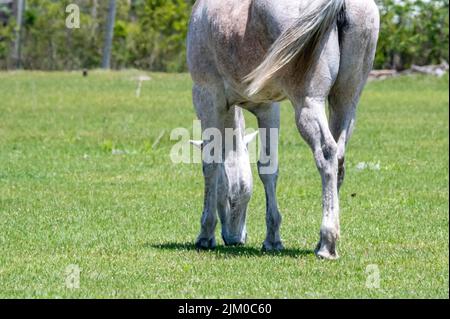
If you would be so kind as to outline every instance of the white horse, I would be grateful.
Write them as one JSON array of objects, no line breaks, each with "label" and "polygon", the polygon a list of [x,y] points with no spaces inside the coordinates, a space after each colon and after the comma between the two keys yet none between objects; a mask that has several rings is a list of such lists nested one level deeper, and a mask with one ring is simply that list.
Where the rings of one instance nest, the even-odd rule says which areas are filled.
[{"label": "white horse", "polygon": [[[357,105],[373,64],[379,29],[379,11],[373,0],[197,0],[192,13],[188,38],[188,64],[194,84],[193,101],[203,130],[203,170],[205,182],[205,195],[200,234],[196,242],[198,249],[211,249],[216,246],[215,233],[218,212],[222,226],[222,236],[226,245],[245,244],[247,236],[245,224],[247,207],[252,191],[252,177],[244,133],[245,126],[242,108],[251,112],[257,117],[261,133],[262,147],[258,170],[266,192],[266,211],[267,235],[262,248],[267,251],[283,250],[280,234],[281,216],[278,209],[276,190],[278,174],[278,133],[280,118],[279,102],[288,98],[294,107],[299,131],[312,150],[323,183],[323,219],[316,256],[327,259],[337,259],[336,243],[340,235],[339,210],[339,191],[344,179],[346,146],[354,128]],[[219,151],[206,147],[212,143],[224,145],[226,128],[234,129],[236,133],[231,151],[222,146]],[[210,128],[223,134],[208,134]],[[326,114],[327,98],[329,102],[329,119]]]}]

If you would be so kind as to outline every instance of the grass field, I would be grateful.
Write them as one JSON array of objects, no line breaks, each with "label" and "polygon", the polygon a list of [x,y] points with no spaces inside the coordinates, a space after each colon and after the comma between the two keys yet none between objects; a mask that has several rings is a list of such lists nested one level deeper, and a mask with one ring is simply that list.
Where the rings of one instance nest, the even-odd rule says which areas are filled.
[{"label": "grass field", "polygon": [[[201,165],[173,165],[168,156],[174,142],[169,139],[170,130],[177,127],[191,128],[194,113],[191,103],[189,75],[151,74],[152,80],[144,83],[141,99],[135,97],[137,71],[106,73],[97,71],[84,78],[79,73],[0,73],[0,298],[80,298],[153,298],[190,297],[361,298],[449,298],[449,165],[448,78],[409,77],[369,83],[359,109],[358,125],[348,151],[348,176],[341,195],[342,217],[342,239],[339,247],[341,259],[335,262],[318,261],[312,252],[317,241],[321,218],[320,180],[310,151],[300,137],[294,124],[292,107],[283,104],[280,155],[279,203],[284,219],[282,234],[287,251],[277,255],[263,254],[260,250],[265,233],[264,190],[255,173],[255,193],[250,205],[248,222],[249,240],[247,247],[225,249],[221,241],[217,251],[197,253],[193,248],[193,241],[198,234],[203,192]],[[80,288],[76,289],[67,284],[69,265],[80,269]],[[380,288],[368,288],[373,269],[379,269]],[[360,162],[380,164],[379,169],[360,169]],[[255,120],[248,115],[248,126],[255,127]]]}]

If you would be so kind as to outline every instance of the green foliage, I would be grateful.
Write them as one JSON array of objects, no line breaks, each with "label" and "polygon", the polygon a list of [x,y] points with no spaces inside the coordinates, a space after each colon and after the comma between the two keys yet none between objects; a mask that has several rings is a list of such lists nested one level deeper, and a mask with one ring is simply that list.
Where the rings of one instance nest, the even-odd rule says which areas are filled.
[{"label": "green foliage", "polygon": [[418,65],[440,63],[443,59],[448,61],[449,13],[449,0],[435,0],[431,1],[417,0],[405,0],[401,1],[391,0],[380,0],[381,22],[381,28],[378,49],[375,66],[378,68],[392,68],[401,69],[410,67],[413,63]]},{"label": "green foliage", "polygon": [[13,32],[15,24],[13,22],[8,25],[4,26],[2,26],[0,21],[0,69],[4,69],[7,65],[10,57],[10,51],[11,47],[10,45],[12,41],[13,37]]},{"label": "green foliage", "polygon": [[[103,51],[104,34],[108,4],[107,0],[28,0],[25,15],[25,28],[23,40],[23,66],[28,69],[45,69],[49,70],[91,68],[99,67]],[[116,21],[112,57],[112,66],[117,69],[124,68],[135,68],[151,70],[177,72],[186,70],[185,42],[189,17],[194,0],[118,0]],[[449,11],[449,0],[402,0],[378,0],[382,18],[380,40],[375,64],[375,68],[406,68],[413,64],[425,64],[438,63],[443,59],[448,61]],[[14,19],[9,19],[9,25],[0,26],[0,68],[12,67],[12,43],[14,39]],[[81,10],[81,29],[71,29],[65,28],[65,8],[70,3],[78,4]]]},{"label": "green foliage", "polygon": [[189,10],[187,3],[183,0],[147,0],[144,9],[139,15],[139,20],[143,33],[148,37],[144,40],[147,43],[141,56],[149,56],[148,60],[143,62],[145,67],[149,67],[153,69],[164,69],[176,71],[180,71],[184,68],[185,54],[185,41],[189,16],[186,14]]}]

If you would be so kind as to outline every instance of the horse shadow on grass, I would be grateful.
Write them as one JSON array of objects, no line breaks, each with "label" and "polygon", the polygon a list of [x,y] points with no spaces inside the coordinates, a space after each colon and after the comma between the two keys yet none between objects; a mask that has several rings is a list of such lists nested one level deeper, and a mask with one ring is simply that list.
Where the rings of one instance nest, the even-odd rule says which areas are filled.
[{"label": "horse shadow on grass", "polygon": [[179,243],[172,242],[168,243],[157,244],[147,243],[144,247],[162,250],[175,251],[191,251],[197,253],[209,253],[225,257],[255,257],[274,256],[296,258],[303,258],[314,254],[314,250],[287,248],[279,252],[266,252],[255,247],[247,246],[232,246],[228,247],[224,246],[218,246],[212,250],[198,250],[193,243]]}]

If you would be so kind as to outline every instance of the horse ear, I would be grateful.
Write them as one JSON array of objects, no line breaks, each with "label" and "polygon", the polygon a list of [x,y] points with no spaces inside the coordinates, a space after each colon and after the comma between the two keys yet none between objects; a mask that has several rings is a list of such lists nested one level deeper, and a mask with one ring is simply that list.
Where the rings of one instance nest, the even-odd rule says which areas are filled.
[{"label": "horse ear", "polygon": [[196,147],[200,149],[203,149],[203,141],[200,141],[190,140],[190,143]]},{"label": "horse ear", "polygon": [[259,132],[257,131],[255,132],[245,136],[244,138],[244,142],[247,147],[257,136]]}]

